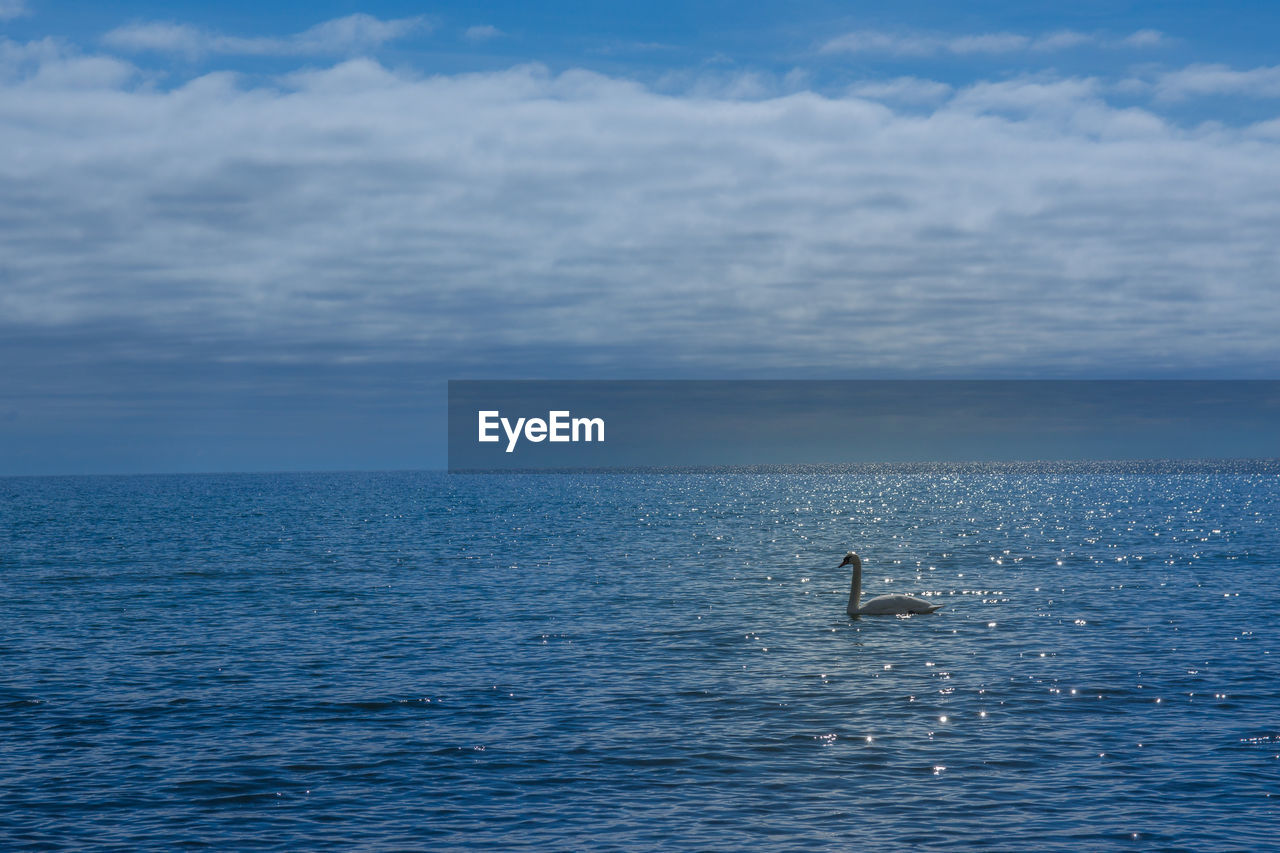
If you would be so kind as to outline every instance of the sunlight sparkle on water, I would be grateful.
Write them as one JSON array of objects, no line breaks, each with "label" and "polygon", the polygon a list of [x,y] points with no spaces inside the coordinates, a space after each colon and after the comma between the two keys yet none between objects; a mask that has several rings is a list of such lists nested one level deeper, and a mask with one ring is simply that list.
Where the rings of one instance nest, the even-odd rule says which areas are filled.
[{"label": "sunlight sparkle on water", "polygon": [[[66,805],[38,831],[83,849],[104,831],[102,803],[126,799],[155,805],[105,827],[108,847],[178,846],[175,827],[193,827],[209,812],[191,803],[270,796],[254,823],[264,844],[299,827],[360,847],[349,826],[381,821],[392,831],[425,817],[447,848],[503,849],[540,814],[534,846],[727,850],[748,848],[764,820],[796,850],[848,850],[848,827],[873,824],[885,849],[910,849],[924,814],[946,830],[945,849],[986,850],[997,836],[1011,849],[1101,849],[1137,834],[1154,849],[1220,850],[1222,825],[1240,850],[1274,847],[1273,793],[1280,790],[1280,696],[1280,637],[1269,625],[1280,606],[1280,543],[1271,520],[1280,516],[1280,470],[1215,468],[1134,473],[1088,466],[920,469],[885,466],[832,474],[478,476],[419,474],[0,480],[0,622],[7,630],[0,686],[12,698],[0,720],[4,757],[22,772],[0,774],[0,821],[20,821],[32,789],[62,791]],[[900,620],[845,616],[848,576],[833,569],[847,550],[858,549],[870,578],[903,576],[889,592],[938,595],[941,612]],[[178,797],[154,800],[157,778],[191,779]],[[681,834],[714,813],[720,836]],[[947,774],[944,793],[910,781]],[[395,780],[431,778],[430,797]],[[278,755],[318,755],[325,761],[284,763]],[[1160,552],[1136,559],[1160,533]],[[68,731],[87,746],[67,751]]]}]

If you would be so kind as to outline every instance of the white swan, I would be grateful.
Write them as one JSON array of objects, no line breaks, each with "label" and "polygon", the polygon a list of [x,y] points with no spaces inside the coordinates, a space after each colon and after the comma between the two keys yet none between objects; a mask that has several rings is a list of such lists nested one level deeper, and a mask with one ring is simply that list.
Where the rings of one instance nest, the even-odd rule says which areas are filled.
[{"label": "white swan", "polygon": [[865,605],[858,607],[861,595],[862,565],[859,556],[850,550],[839,567],[852,564],[852,576],[849,600],[847,610],[849,616],[854,618],[864,615],[891,615],[932,613],[943,605],[934,604],[919,598],[903,594],[890,594],[877,596],[867,601]]}]

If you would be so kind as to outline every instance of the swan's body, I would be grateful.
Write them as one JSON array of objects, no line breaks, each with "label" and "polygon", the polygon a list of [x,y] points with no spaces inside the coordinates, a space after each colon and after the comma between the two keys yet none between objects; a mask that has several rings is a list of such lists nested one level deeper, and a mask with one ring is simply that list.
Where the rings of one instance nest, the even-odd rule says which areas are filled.
[{"label": "swan's body", "polygon": [[860,606],[862,565],[859,556],[850,550],[839,567],[852,564],[852,574],[850,594],[847,610],[850,617],[856,617],[864,615],[896,615],[932,613],[941,606],[913,596],[902,594],[888,594],[875,597]]}]

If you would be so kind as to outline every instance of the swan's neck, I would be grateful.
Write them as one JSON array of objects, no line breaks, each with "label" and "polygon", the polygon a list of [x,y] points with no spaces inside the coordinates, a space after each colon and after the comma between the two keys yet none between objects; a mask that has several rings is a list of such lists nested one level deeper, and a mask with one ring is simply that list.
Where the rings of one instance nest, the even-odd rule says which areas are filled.
[{"label": "swan's neck", "polygon": [[862,574],[862,565],[859,557],[855,555],[852,564],[852,573],[850,593],[848,604],[847,611],[850,616],[857,616],[860,603]]}]

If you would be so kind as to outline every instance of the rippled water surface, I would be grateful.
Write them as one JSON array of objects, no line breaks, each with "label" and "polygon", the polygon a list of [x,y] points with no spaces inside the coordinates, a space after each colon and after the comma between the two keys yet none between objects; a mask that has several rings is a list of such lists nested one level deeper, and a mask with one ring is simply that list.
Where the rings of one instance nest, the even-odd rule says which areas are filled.
[{"label": "rippled water surface", "polygon": [[[1279,467],[1274,462],[1213,465],[895,466],[794,473],[555,475],[344,474],[0,479],[0,840],[5,848],[165,848],[204,843],[226,849],[858,849],[1255,849],[1274,846],[1280,800]],[[848,574],[835,568],[849,548],[863,555],[866,596],[895,591],[930,596],[946,605],[934,616],[847,618]]]}]

